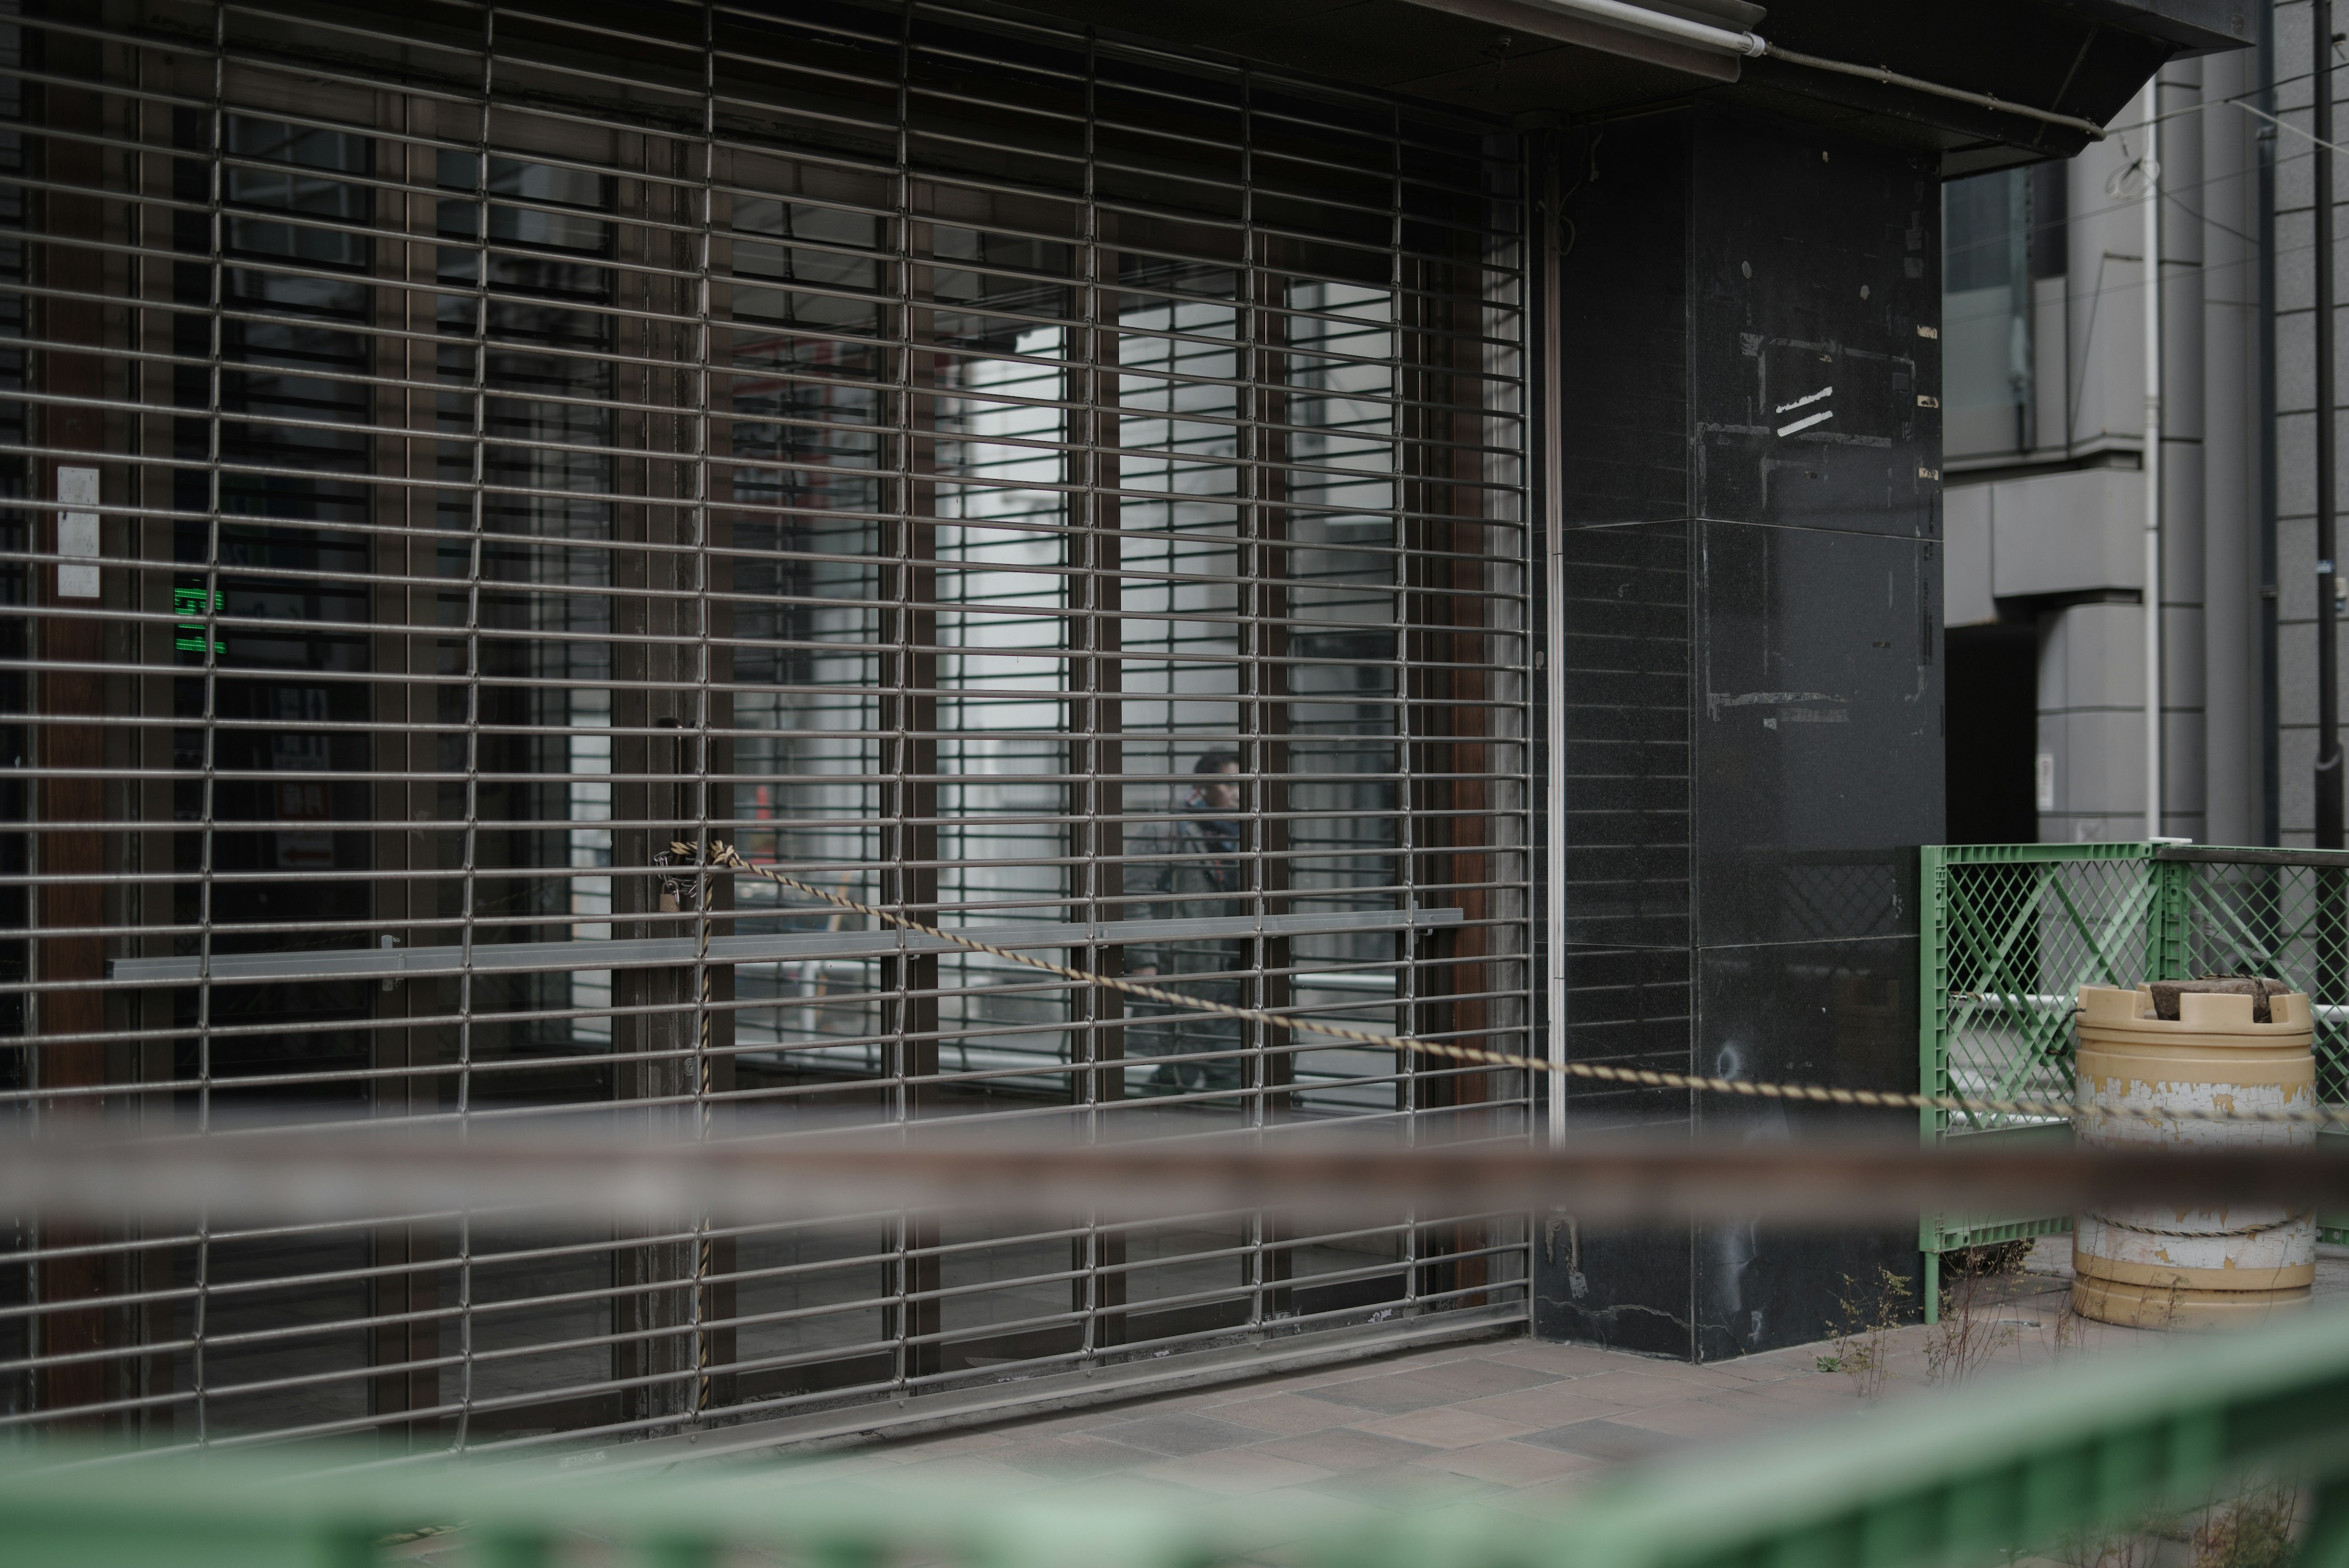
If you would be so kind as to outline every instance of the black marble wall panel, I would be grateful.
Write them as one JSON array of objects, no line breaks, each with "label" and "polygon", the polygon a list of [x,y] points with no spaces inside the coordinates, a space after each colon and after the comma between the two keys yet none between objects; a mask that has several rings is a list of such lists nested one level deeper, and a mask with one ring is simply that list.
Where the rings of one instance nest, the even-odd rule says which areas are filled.
[{"label": "black marble wall panel", "polygon": [[[1563,636],[1568,1054],[1578,1061],[1753,1078],[1904,1088],[1916,1075],[1916,847],[1943,831],[1939,516],[1938,191],[1909,155],[1824,136],[1814,127],[1687,112],[1562,139],[1569,199],[1562,275]],[[1754,1223],[1639,1229],[1588,1227],[1566,1211],[1546,1217],[1537,1253],[1537,1333],[1700,1360],[1822,1337],[1855,1281],[1918,1273],[1913,1230],[1826,1235]],[[1914,1127],[1910,1118],[1809,1110],[1575,1081],[1568,1085],[1569,1127],[1769,1139]]]},{"label": "black marble wall panel", "polygon": [[1692,939],[1691,681],[1694,656],[1690,533],[1685,522],[1577,529],[1566,533],[1560,576],[1563,633],[1558,656],[1570,672],[1563,707],[1566,817],[1562,825],[1568,865],[1567,941],[1578,945],[1685,946]]},{"label": "black marble wall panel", "polygon": [[[1686,1073],[1696,1007],[1692,987],[1693,950],[1686,947],[1600,948],[1575,945],[1566,950],[1568,985],[1572,1002],[1567,1024],[1568,1059],[1626,1069]],[[1576,1124],[1587,1127],[1690,1126],[1692,1108],[1687,1091],[1588,1082],[1569,1086]]]},{"label": "black marble wall panel", "polygon": [[1940,753],[1941,716],[1939,670],[1940,568],[1938,546],[1909,539],[1704,521],[1696,527],[1697,669],[1694,726],[1702,765],[1695,772],[1696,942],[1705,945],[1883,936],[1915,930],[1915,846],[1939,836],[1944,815],[1942,782],[1920,774],[1919,758]]},{"label": "black marble wall panel", "polygon": [[1694,123],[1687,115],[1671,115],[1561,134],[1561,184],[1558,420],[1563,441],[1557,489],[1569,524],[1682,518],[1692,511],[1688,299],[1689,162]]},{"label": "black marble wall panel", "polygon": [[[1713,1076],[1893,1090],[1914,1087],[1920,949],[1913,936],[1702,948],[1696,955],[1698,1071]],[[1748,1220],[1702,1224],[1695,1230],[1693,1342],[1698,1359],[1713,1359],[1821,1339],[1837,1327],[1839,1299],[1863,1299],[1888,1268],[1914,1289],[1920,1274],[1915,1226],[1826,1231]],[[1915,1135],[1915,1114],[1698,1096],[1699,1134],[1744,1143]]]},{"label": "black marble wall panel", "polygon": [[1533,1332],[1539,1338],[1587,1344],[1682,1360],[1695,1360],[1696,1237],[1691,1231],[1585,1225],[1569,1212],[1557,1211],[1544,1218],[1537,1239]]},{"label": "black marble wall panel", "polygon": [[1690,162],[1689,338],[1694,443],[1693,512],[1709,518],[1782,523],[1916,537],[1931,537],[1940,465],[1940,192],[1934,162],[1802,129],[1714,115],[1695,120]]}]

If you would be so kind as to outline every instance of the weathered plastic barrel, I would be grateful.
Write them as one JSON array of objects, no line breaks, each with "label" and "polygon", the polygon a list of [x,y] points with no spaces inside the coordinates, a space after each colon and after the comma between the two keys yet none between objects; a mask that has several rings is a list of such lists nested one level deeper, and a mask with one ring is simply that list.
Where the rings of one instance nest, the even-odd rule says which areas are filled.
[{"label": "weathered plastic barrel", "polygon": [[[2266,997],[2271,1022],[2255,1023],[2253,995],[2184,992],[2174,1022],[2158,1017],[2150,991],[2087,986],[2080,991],[2075,1071],[2086,1114],[2077,1134],[2084,1144],[2271,1147],[2313,1143],[2314,1124],[2185,1119],[2178,1111],[2307,1110],[2315,1106],[2313,1014],[2306,996],[2291,992]],[[2119,1206],[2075,1217],[2073,1309],[2100,1322],[2146,1328],[2212,1328],[2257,1323],[2272,1314],[2307,1306],[2313,1296],[2316,1239],[2313,1209],[2239,1204],[2209,1208]]]}]

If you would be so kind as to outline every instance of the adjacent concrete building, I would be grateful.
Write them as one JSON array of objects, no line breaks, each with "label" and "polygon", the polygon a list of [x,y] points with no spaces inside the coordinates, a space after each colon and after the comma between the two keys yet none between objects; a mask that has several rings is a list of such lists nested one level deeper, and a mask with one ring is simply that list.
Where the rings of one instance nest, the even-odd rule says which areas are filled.
[{"label": "adjacent concrete building", "polygon": [[[1955,181],[1945,189],[1945,425],[1951,836],[1960,841],[2130,839],[2147,835],[2145,562],[2147,365],[2144,168],[2148,98],[2143,94],[2106,138],[2067,161]],[[2316,716],[2311,5],[2285,0],[2236,8],[2249,47],[2174,61],[2159,73],[2155,183],[2159,202],[2161,833],[2215,844],[2311,844]]]}]

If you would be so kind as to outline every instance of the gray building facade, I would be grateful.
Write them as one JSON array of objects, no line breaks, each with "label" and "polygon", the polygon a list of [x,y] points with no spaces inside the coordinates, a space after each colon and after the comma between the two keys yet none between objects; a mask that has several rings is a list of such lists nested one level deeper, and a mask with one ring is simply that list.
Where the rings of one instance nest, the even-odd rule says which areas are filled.
[{"label": "gray building facade", "polygon": [[[2070,160],[1953,182],[1945,189],[1946,514],[1953,841],[2140,839],[2148,834],[2146,689],[2147,374],[2145,178],[2148,97],[2142,94],[2106,138]],[[2244,47],[2174,61],[2160,72],[2154,180],[2159,213],[2160,834],[2214,844],[2313,844],[2317,724],[2313,64],[2309,0],[2239,8]]]}]

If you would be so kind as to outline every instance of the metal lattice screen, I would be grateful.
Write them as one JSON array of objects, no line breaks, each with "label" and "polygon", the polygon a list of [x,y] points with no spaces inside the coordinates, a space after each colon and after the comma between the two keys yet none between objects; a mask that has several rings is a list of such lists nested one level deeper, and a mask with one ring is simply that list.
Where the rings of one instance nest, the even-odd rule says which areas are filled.
[{"label": "metal lattice screen", "polygon": [[[2147,981],[2220,973],[2256,974],[2281,980],[2313,998],[2320,1101],[2349,1102],[2349,854],[2143,844],[1927,846],[1923,854],[1925,921],[1920,1055],[1922,1093],[1984,1098],[2072,1098],[2073,1013],[2082,984],[2131,987]],[[1934,1251],[2068,1228],[2068,1218],[1939,1216],[1926,1221],[1925,1249]],[[2063,1135],[2062,1123],[1988,1113],[1922,1112],[1928,1138]],[[2349,1239],[2338,1227],[2327,1228],[2326,1240]]]},{"label": "metal lattice screen", "polygon": [[[1094,1131],[1230,1137],[1348,1116],[1413,1139],[1523,1137],[1517,1079],[1164,1013],[663,861],[671,843],[719,839],[845,894],[1092,967],[1154,973],[1196,994],[1521,1052],[1529,1047],[1519,185],[1515,140],[1385,100],[951,6],[823,0],[575,7],[99,0],[0,19],[0,480],[6,774],[0,887],[7,1102],[25,1118],[97,1110],[206,1127],[258,1109],[325,1117],[655,1117],[694,1137],[761,1117],[1024,1117]],[[1286,1234],[1238,1211],[1129,1230],[903,1222],[546,1236],[417,1215],[319,1231],[106,1236],[17,1228],[0,1282],[0,1429],[98,1417],[155,1442],[361,1429],[460,1447],[771,1416],[1451,1309],[1522,1310],[1522,1228],[1510,1217],[1412,1215],[1347,1235]]]}]

